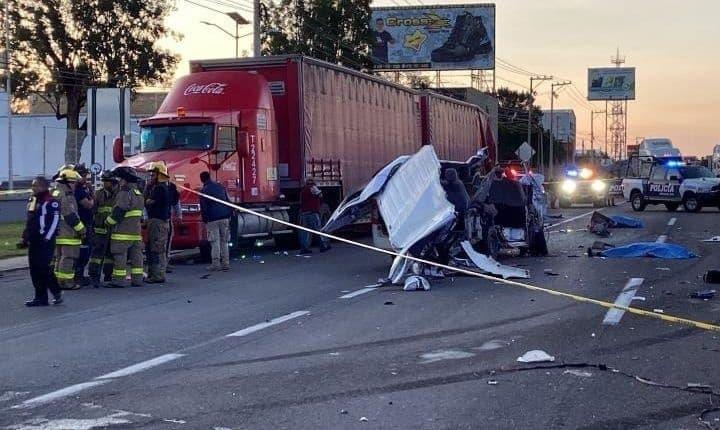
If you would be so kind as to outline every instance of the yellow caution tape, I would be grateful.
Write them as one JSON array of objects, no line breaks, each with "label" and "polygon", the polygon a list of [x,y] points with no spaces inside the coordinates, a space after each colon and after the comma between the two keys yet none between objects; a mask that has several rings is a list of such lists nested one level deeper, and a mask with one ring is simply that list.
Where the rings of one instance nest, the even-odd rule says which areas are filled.
[{"label": "yellow caution tape", "polygon": [[397,257],[402,257],[412,261],[425,264],[471,276],[535,291],[566,298],[579,302],[592,304],[609,309],[617,309],[638,315],[673,323],[682,324],[701,329],[720,332],[720,325],[654,312],[630,306],[622,306],[614,303],[547,288],[532,285],[520,282],[498,278],[466,269],[446,265],[408,255],[402,255],[392,251],[386,250],[301,226],[243,207],[210,196],[177,183],[176,186],[195,194],[252,215],[297,229],[362,248]]}]

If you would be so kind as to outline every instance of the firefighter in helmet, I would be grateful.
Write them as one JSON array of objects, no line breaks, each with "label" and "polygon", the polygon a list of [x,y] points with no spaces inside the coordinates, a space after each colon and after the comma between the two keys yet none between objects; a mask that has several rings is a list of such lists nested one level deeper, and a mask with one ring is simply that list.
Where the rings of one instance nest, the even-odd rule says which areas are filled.
[{"label": "firefighter in helmet", "polygon": [[89,276],[93,285],[97,288],[101,285],[101,271],[104,276],[105,281],[111,281],[113,263],[112,256],[110,252],[110,229],[104,222],[110,214],[114,205],[116,196],[118,189],[118,180],[111,171],[106,170],[101,174],[102,188],[96,191],[94,195],[94,234],[92,244],[92,254],[89,266]]},{"label": "firefighter in helmet", "polygon": [[166,249],[168,240],[171,205],[168,184],[169,178],[167,166],[161,160],[150,165],[148,170],[152,175],[145,194],[145,206],[148,218],[147,227],[147,243],[146,252],[148,260],[148,277],[145,282],[152,283],[164,283],[167,264],[167,256]]},{"label": "firefighter in helmet", "polygon": [[81,176],[71,168],[60,169],[54,178],[57,185],[51,195],[60,202],[61,220],[56,241],[56,260],[55,274],[61,289],[79,289],[80,285],[75,282],[75,269],[76,261],[79,257],[81,243],[87,231],[79,216],[74,193],[75,187]]},{"label": "firefighter in helmet", "polygon": [[114,169],[113,173],[119,182],[119,189],[109,216],[105,220],[106,226],[110,228],[110,249],[113,259],[112,281],[106,286],[113,288],[122,288],[128,285],[126,279],[128,268],[128,259],[132,286],[141,286],[143,281],[143,264],[141,226],[144,204],[143,194],[138,187],[141,180],[134,168],[126,166],[121,166]]}]

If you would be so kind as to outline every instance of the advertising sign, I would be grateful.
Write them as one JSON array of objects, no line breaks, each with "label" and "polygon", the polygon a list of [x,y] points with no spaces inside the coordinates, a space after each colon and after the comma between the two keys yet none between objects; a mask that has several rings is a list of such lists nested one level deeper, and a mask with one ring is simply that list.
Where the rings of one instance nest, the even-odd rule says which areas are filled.
[{"label": "advertising sign", "polygon": [[588,100],[635,100],[635,68],[592,68],[588,70]]},{"label": "advertising sign", "polygon": [[373,38],[372,53],[375,68],[379,70],[442,70],[495,69],[495,4],[471,4],[469,5],[417,6],[386,8],[373,8],[370,26]]}]

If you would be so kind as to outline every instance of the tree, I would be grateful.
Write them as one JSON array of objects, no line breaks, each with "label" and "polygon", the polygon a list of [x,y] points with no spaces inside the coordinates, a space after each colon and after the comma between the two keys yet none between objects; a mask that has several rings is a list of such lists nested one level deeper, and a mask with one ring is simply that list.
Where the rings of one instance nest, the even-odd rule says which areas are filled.
[{"label": "tree", "polygon": [[[515,151],[527,139],[529,92],[520,92],[505,88],[497,89],[499,124],[498,128],[499,142],[499,159],[516,159]],[[542,127],[542,112],[539,106],[533,105],[531,123],[533,140],[530,145],[537,151],[542,140],[546,161],[548,156],[550,137],[549,132]],[[554,159],[559,160],[565,159],[565,148],[561,143],[556,141],[554,145]]]},{"label": "tree", "polygon": [[282,0],[277,4],[264,5],[261,35],[263,54],[289,54],[298,53],[359,70],[369,70],[373,67],[370,55],[371,34],[369,25],[370,19],[370,0]]},{"label": "tree", "polygon": [[80,111],[86,103],[87,88],[92,86],[137,88],[138,86],[163,82],[171,76],[179,58],[169,51],[158,46],[158,42],[165,37],[180,38],[165,25],[165,19],[174,6],[172,0],[11,0],[12,61],[11,65],[15,79],[14,96],[24,98],[31,94],[36,94],[51,106],[58,120],[66,118],[67,128],[65,154],[66,163],[78,162],[86,126],[80,124]]}]

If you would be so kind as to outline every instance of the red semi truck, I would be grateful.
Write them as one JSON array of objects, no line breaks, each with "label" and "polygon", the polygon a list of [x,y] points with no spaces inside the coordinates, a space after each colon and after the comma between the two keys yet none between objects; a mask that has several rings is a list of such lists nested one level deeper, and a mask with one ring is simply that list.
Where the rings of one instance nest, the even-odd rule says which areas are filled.
[{"label": "red semi truck", "polygon": [[[116,162],[142,169],[151,162],[165,160],[172,180],[189,188],[200,189],[199,173],[206,170],[227,189],[231,201],[283,220],[295,220],[300,190],[306,177],[313,176],[323,190],[328,207],[323,209],[327,217],[345,194],[364,184],[379,168],[400,155],[414,153],[421,144],[435,144],[440,159],[466,160],[483,146],[494,147],[486,115],[476,106],[428,92],[421,93],[367,74],[299,55],[240,59],[191,61],[190,74],[177,80],[156,114],[141,121],[139,152],[126,158],[122,141],[117,138],[113,152]],[[182,223],[175,226],[173,249],[205,248],[205,231],[200,218],[198,198],[195,194],[181,191]],[[233,241],[272,235],[279,241],[295,239],[286,226],[242,213],[232,220]]]}]

